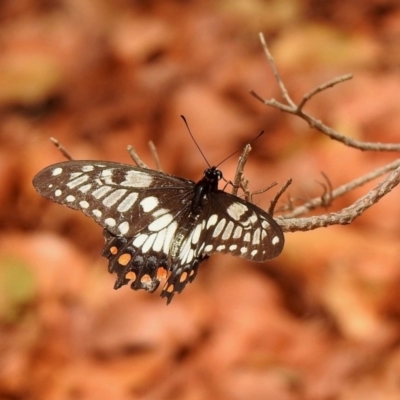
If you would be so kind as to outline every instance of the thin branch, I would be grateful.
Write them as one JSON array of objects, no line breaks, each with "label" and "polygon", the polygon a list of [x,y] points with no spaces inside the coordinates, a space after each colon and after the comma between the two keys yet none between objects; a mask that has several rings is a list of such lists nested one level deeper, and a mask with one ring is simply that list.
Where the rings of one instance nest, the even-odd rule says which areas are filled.
[{"label": "thin branch", "polygon": [[341,76],[340,76],[333,79],[313,89],[305,95],[303,97],[301,101],[297,107],[298,110],[302,110],[307,102],[314,96],[319,93],[340,83],[344,82],[353,78],[353,74],[346,74]]},{"label": "thin branch", "polygon": [[337,131],[327,126],[307,113],[303,112],[303,108],[308,101],[317,94],[336,85],[352,78],[351,74],[344,75],[331,80],[325,83],[320,85],[306,94],[297,106],[290,97],[275,64],[274,60],[269,50],[264,37],[260,32],[260,40],[270,66],[283,96],[287,104],[283,104],[275,99],[265,99],[253,90],[250,92],[254,97],[265,105],[274,107],[291,114],[298,116],[307,122],[310,127],[318,130],[332,139],[340,142],[349,147],[355,148],[364,151],[400,151],[400,144],[373,142],[365,142],[344,136]]},{"label": "thin branch", "polygon": [[400,182],[400,167],[398,167],[382,182],[380,183],[366,194],[351,205],[339,211],[319,216],[314,216],[307,218],[276,218],[277,222],[284,232],[308,231],[322,227],[325,227],[333,225],[343,225],[350,224],[353,220],[359,216],[397,186]]},{"label": "thin branch", "polygon": [[235,174],[233,185],[232,184],[233,188],[231,193],[236,196],[237,196],[238,192],[238,190],[241,186],[243,179],[243,177],[244,167],[247,161],[247,159],[251,150],[252,149],[250,144],[247,144],[244,149],[239,159]]},{"label": "thin branch", "polygon": [[253,196],[262,194],[266,192],[277,185],[279,183],[277,181],[270,183],[268,186],[262,189],[257,190],[250,193],[249,192],[248,201],[250,201],[252,203],[254,203],[253,198]]},{"label": "thin branch", "polygon": [[128,145],[127,148],[127,150],[132,159],[138,167],[142,168],[149,169],[149,168],[141,159],[136,152],[134,148],[130,145]]},{"label": "thin branch", "polygon": [[[367,183],[383,175],[400,167],[400,159],[397,160],[362,176],[331,191],[331,199],[333,200],[357,188],[362,186]],[[284,218],[293,218],[298,216],[303,215],[314,209],[323,206],[323,199],[319,196],[300,206],[293,209],[290,213],[285,215]]]},{"label": "thin branch", "polygon": [[321,173],[325,180],[325,183],[320,182],[316,181],[323,187],[324,192],[323,193],[320,197],[321,201],[321,206],[325,207],[325,208],[329,207],[332,203],[333,199],[332,200],[332,195],[333,187],[331,182],[328,176],[323,172],[321,172]]},{"label": "thin branch", "polygon": [[282,195],[292,183],[292,178],[288,179],[278,192],[272,201],[271,200],[270,206],[267,212],[272,216],[274,212],[276,205],[279,199]]},{"label": "thin branch", "polygon": [[163,172],[161,165],[156,147],[152,141],[149,141],[149,147],[154,160],[156,165],[156,167],[159,172]]},{"label": "thin branch", "polygon": [[70,161],[74,160],[73,158],[63,145],[56,139],[52,137],[50,137],[50,141],[54,144],[64,157]]},{"label": "thin branch", "polygon": [[277,69],[272,55],[269,50],[264,37],[263,33],[260,32],[259,35],[260,40],[266,56],[268,61],[270,65],[276,80],[281,90],[283,97],[287,102],[289,104],[293,106],[294,107],[296,106],[292,99],[291,99],[287,90],[279,73]]},{"label": "thin branch", "polygon": [[361,141],[348,137],[344,136],[334,129],[330,128],[325,125],[320,121],[301,111],[293,113],[307,121],[310,127],[316,129],[330,137],[332,139],[340,142],[344,144],[349,147],[355,148],[364,151],[391,151],[400,152],[400,145],[391,143],[371,142],[365,142]]}]

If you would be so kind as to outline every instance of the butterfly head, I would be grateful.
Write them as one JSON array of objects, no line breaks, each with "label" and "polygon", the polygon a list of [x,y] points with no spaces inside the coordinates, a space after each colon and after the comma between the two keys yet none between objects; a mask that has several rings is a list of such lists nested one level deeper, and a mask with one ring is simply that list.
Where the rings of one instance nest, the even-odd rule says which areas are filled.
[{"label": "butterfly head", "polygon": [[218,185],[218,181],[222,179],[223,176],[221,171],[215,167],[209,167],[204,171],[204,175],[203,180],[204,180],[211,185],[217,187]]}]

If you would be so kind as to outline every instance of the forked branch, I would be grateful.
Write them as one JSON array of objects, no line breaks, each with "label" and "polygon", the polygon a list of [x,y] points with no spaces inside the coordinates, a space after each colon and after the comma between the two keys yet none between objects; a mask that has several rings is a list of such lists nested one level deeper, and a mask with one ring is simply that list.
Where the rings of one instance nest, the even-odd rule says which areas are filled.
[{"label": "forked branch", "polygon": [[[290,212],[278,218],[278,222],[285,232],[305,231],[337,224],[348,224],[378,201],[397,186],[400,181],[400,158],[361,177],[330,191],[322,196],[313,199],[297,207],[290,207]],[[317,87],[304,95],[301,101],[297,104],[292,100],[286,87],[278,71],[273,58],[266,43],[264,36],[260,32],[260,39],[266,56],[281,92],[282,96],[286,103],[280,102],[273,98],[265,99],[254,91],[249,92],[265,105],[277,108],[284,112],[295,115],[305,120],[308,124],[333,140],[340,142],[349,147],[364,151],[400,151],[400,145],[396,143],[364,142],[343,135],[303,111],[304,105],[320,92],[352,78],[351,74],[344,75],[331,80]],[[349,206],[339,211],[317,216],[302,218],[295,218],[316,208],[326,205],[326,195],[331,200],[343,195],[391,171],[389,176],[362,197]]]}]

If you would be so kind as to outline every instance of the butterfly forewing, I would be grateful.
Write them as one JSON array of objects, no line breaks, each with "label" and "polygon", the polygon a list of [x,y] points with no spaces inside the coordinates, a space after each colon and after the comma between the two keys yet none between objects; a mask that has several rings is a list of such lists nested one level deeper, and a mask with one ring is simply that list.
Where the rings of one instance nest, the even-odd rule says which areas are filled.
[{"label": "butterfly forewing", "polygon": [[[190,202],[190,192],[193,187],[193,182],[149,169],[136,168],[131,166],[117,163],[98,161],[71,161],[53,165],[44,169],[34,177],[33,184],[38,192],[43,196],[53,201],[83,212],[115,235],[133,237],[142,231],[154,229],[171,221],[179,219],[181,209]],[[157,227],[155,221],[159,221]]]},{"label": "butterfly forewing", "polygon": [[235,256],[239,256],[251,260],[261,262],[272,259],[281,253],[284,243],[284,236],[278,225],[269,214],[252,204],[222,191],[218,191],[210,194],[208,203],[204,207],[202,213],[197,222],[181,247],[180,255],[182,262],[189,262],[200,253],[210,255],[215,252],[229,253]]},{"label": "butterfly forewing", "polygon": [[284,237],[282,232],[278,225],[270,215],[261,209],[251,203],[223,191],[219,191],[210,195],[210,204],[205,210],[206,227],[200,240],[201,243],[209,243],[204,248],[204,252],[207,254],[214,252],[230,253],[235,256],[239,256],[253,261],[262,262],[273,258],[280,254],[283,248],[284,242]]}]

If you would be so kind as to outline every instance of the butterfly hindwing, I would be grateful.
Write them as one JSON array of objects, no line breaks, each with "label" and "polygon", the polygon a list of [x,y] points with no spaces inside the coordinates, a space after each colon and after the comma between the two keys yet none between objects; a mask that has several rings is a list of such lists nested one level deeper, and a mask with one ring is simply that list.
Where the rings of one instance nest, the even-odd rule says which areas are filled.
[{"label": "butterfly hindwing", "polygon": [[150,250],[144,253],[141,248],[133,245],[135,238],[129,238],[117,237],[104,229],[103,234],[106,242],[103,250],[102,255],[109,260],[109,272],[117,274],[117,277],[114,288],[117,289],[129,283],[133,290],[143,289],[149,292],[155,291],[159,285],[161,280],[166,280],[160,296],[167,298],[167,303],[169,303],[175,293],[180,293],[188,283],[192,282],[197,274],[198,266],[209,257],[206,255],[200,255],[183,266],[178,259],[173,261],[164,254]]}]

